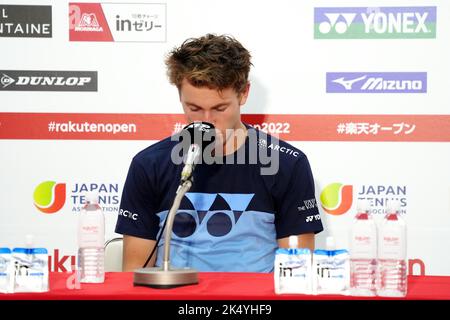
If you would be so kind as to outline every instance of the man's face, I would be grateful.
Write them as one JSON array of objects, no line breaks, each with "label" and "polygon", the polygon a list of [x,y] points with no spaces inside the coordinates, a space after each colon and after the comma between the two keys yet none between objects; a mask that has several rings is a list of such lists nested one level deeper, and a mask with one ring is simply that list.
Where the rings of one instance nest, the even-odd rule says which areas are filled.
[{"label": "man's face", "polygon": [[224,143],[231,136],[225,129],[243,129],[243,125],[240,118],[240,107],[246,102],[248,94],[248,86],[245,92],[239,95],[233,88],[228,88],[220,91],[206,87],[195,87],[186,80],[183,80],[180,90],[179,89],[180,98],[186,118],[189,123],[196,121],[203,121],[211,123],[217,128],[225,139]]}]

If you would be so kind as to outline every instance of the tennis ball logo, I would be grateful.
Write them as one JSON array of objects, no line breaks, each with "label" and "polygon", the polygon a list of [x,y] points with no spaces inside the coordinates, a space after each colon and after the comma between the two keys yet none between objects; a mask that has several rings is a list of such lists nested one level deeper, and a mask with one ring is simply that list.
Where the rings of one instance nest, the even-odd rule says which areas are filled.
[{"label": "tennis ball logo", "polygon": [[57,183],[54,181],[45,181],[36,187],[33,195],[34,203],[35,207],[42,212],[49,214],[54,213],[60,210],[64,206],[66,197],[66,183]]},{"label": "tennis ball logo", "polygon": [[333,183],[326,186],[322,191],[320,198],[322,204],[322,208],[328,213],[334,215],[341,215],[348,211],[351,208],[353,199],[353,185],[344,185],[340,183]]}]

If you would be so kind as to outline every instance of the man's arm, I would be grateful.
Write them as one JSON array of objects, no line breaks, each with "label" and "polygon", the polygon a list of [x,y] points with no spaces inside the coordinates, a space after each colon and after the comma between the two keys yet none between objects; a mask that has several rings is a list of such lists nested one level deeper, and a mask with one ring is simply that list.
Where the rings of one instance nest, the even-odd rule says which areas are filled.
[{"label": "man's arm", "polygon": [[[298,241],[298,247],[301,248],[309,248],[312,253],[315,247],[315,234],[313,233],[304,233],[306,234],[297,235]],[[278,246],[281,248],[289,248],[289,237],[284,238],[278,239]]]},{"label": "man's arm", "polygon": [[[154,247],[157,241],[153,240],[150,240],[127,235],[123,235],[123,253],[122,270],[125,272],[129,272],[142,267],[148,258]],[[152,258],[147,265],[147,267],[152,267],[155,265],[157,250],[156,250]]]}]

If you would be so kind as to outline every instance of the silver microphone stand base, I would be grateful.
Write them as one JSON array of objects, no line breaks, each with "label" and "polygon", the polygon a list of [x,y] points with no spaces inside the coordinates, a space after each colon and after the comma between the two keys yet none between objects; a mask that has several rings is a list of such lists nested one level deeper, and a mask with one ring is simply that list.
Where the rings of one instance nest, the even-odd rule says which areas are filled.
[{"label": "silver microphone stand base", "polygon": [[198,284],[198,274],[195,269],[185,268],[172,268],[166,272],[162,267],[155,267],[153,268],[142,268],[134,270],[133,284],[136,286],[148,286],[154,288],[172,288],[180,286]]}]

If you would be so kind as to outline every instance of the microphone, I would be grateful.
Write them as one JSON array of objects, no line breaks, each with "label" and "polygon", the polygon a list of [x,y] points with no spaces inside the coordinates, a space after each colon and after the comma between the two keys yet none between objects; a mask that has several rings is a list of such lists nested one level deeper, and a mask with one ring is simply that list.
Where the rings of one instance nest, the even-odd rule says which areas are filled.
[{"label": "microphone", "polygon": [[195,144],[192,144],[189,148],[185,164],[181,173],[181,183],[191,178],[193,172],[196,164],[198,161],[201,151],[199,146]]},{"label": "microphone", "polygon": [[180,133],[183,139],[184,150],[188,144],[187,154],[185,160],[185,164],[181,173],[181,184],[190,179],[191,179],[195,166],[199,161],[203,152],[207,146],[215,141],[215,128],[213,124],[206,122],[202,122],[198,121],[190,124],[184,127],[181,133]]},{"label": "microphone", "polygon": [[136,269],[134,272],[133,281],[134,285],[145,286],[149,286],[155,288],[171,288],[186,285],[198,284],[198,274],[195,269],[187,268],[173,268],[170,264],[170,244],[174,219],[182,199],[192,186],[193,180],[192,176],[195,166],[199,161],[203,152],[208,145],[215,142],[215,128],[211,123],[203,122],[193,122],[185,127],[180,133],[182,138],[183,150],[187,149],[184,166],[181,173],[181,181],[174,200],[166,219],[165,225],[167,224],[164,237],[165,241],[164,246],[163,264],[161,267],[145,268]]}]

